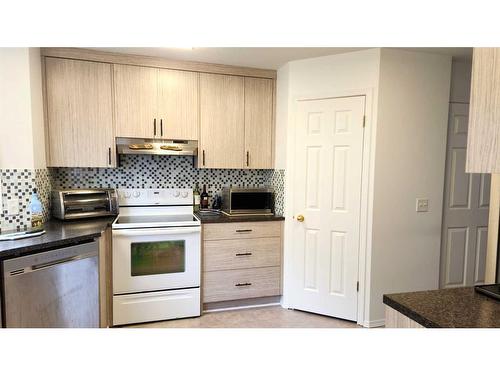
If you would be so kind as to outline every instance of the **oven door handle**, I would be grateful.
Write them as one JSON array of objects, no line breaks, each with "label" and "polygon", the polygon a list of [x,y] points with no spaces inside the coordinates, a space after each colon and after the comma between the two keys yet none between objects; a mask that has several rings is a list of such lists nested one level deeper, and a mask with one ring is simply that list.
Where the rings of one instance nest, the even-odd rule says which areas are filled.
[{"label": "oven door handle", "polygon": [[114,229],[112,232],[113,236],[137,236],[160,235],[171,235],[184,234],[201,233],[201,227],[197,226],[196,227],[184,228],[162,228],[150,229],[152,228],[144,229]]}]

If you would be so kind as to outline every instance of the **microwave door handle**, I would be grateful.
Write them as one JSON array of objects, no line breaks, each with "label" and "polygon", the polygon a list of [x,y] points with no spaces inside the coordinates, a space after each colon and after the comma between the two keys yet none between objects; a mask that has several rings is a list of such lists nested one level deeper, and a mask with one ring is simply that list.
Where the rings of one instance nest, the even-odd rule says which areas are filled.
[{"label": "microwave door handle", "polygon": [[176,228],[154,229],[113,229],[113,236],[138,236],[159,235],[171,235],[184,234],[201,233],[201,227],[194,227],[192,228]]}]

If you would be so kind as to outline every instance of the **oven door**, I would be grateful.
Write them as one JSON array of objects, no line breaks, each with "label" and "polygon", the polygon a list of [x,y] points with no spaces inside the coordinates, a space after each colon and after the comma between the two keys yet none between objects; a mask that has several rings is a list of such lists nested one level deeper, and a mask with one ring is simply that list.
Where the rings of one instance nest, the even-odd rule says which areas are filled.
[{"label": "oven door", "polygon": [[113,295],[137,292],[156,291],[200,286],[200,227],[190,227],[188,228],[160,228],[138,229],[121,229],[113,230]]}]

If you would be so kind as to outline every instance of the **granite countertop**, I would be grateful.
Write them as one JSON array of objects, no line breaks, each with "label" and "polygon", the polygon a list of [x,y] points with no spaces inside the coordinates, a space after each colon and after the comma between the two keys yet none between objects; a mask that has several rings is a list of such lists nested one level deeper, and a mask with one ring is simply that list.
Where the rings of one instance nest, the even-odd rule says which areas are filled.
[{"label": "granite countertop", "polygon": [[40,236],[25,239],[6,241],[0,241],[0,259],[3,259],[15,257],[30,253],[34,253],[48,250],[56,247],[63,246],[99,237],[104,230],[113,223],[114,217],[86,219],[68,221],[62,221],[55,219],[49,220],[44,226],[46,233]]},{"label": "granite countertop", "polygon": [[281,221],[286,219],[283,216],[271,215],[261,215],[229,216],[222,213],[209,214],[205,214],[198,212],[194,214],[198,217],[202,224],[217,223],[225,223],[244,222],[267,221]]},{"label": "granite countertop", "polygon": [[463,288],[456,288],[417,292],[384,295],[383,302],[394,309],[425,327],[432,328],[500,328],[500,301],[491,298],[475,292],[473,287],[465,287]]}]

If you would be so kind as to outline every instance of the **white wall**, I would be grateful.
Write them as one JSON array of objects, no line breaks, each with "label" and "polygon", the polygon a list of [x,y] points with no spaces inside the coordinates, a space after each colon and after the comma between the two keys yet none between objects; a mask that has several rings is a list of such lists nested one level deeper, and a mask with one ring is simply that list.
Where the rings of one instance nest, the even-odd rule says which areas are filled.
[{"label": "white wall", "polygon": [[275,160],[275,168],[280,169],[286,168],[287,154],[287,145],[291,143],[287,131],[293,120],[293,106],[296,98],[312,95],[324,95],[328,96],[339,92],[371,89],[376,92],[378,77],[379,49],[371,49],[356,52],[308,59],[293,61],[278,69],[277,80],[277,98]]},{"label": "white wall", "polygon": [[[441,228],[448,108],[450,89],[451,58],[446,56],[382,48],[381,54],[374,178],[373,225],[369,290],[369,321],[378,322],[385,318],[382,297],[384,293],[405,292],[438,288]],[[429,199],[429,213],[416,213],[416,197]]]},{"label": "white wall", "polygon": [[39,48],[0,48],[0,138],[2,142],[0,149],[0,169],[14,168],[23,169],[41,168],[45,166],[43,126],[43,118],[41,80],[40,55]]},{"label": "white wall", "polygon": [[289,63],[277,70],[276,93],[276,118],[275,141],[275,169],[286,169],[286,149],[287,129],[289,110],[288,101],[289,103]]},{"label": "white wall", "polygon": [[452,64],[451,75],[450,102],[469,103],[470,99],[471,78],[472,64],[472,60],[453,60]]},{"label": "white wall", "polygon": [[33,162],[34,168],[46,168],[45,137],[44,121],[43,110],[42,79],[42,72],[40,52],[40,48],[29,48],[30,76],[31,111],[33,147]]}]

